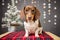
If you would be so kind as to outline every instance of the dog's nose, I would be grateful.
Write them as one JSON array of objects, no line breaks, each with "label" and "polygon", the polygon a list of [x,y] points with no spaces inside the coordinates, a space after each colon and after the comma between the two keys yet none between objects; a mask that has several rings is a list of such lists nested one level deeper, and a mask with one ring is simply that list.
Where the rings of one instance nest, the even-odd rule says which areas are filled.
[{"label": "dog's nose", "polygon": [[29,20],[31,20],[31,17],[28,17]]}]

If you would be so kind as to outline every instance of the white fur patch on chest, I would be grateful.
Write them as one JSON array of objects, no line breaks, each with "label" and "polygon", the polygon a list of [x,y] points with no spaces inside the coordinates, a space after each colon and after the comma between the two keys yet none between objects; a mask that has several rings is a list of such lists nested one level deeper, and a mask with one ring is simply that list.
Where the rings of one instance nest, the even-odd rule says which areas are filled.
[{"label": "white fur patch on chest", "polygon": [[28,31],[32,33],[32,32],[36,32],[35,31],[38,27],[38,20],[34,21],[36,22],[31,21],[33,22],[24,22],[24,28],[28,30]]}]

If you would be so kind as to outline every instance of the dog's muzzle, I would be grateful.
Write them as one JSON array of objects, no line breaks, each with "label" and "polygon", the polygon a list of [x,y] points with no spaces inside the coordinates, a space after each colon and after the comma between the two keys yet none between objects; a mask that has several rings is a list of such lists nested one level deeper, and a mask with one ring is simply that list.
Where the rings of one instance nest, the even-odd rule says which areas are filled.
[{"label": "dog's muzzle", "polygon": [[28,18],[30,21],[32,17],[28,17]]}]

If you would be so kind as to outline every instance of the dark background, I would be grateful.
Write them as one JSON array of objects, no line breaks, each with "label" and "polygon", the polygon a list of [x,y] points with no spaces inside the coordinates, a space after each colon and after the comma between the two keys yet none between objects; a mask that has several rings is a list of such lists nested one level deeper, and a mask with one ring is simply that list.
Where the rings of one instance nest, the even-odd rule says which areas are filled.
[{"label": "dark background", "polygon": [[[51,0],[51,15],[48,15],[48,11],[47,13],[48,7],[45,8],[47,9],[43,9],[42,6],[42,5],[45,1],[46,5],[47,6],[48,6],[48,4],[47,0],[35,0],[37,2],[38,1],[40,2],[35,4],[37,8],[41,11],[41,18],[40,19],[42,27],[43,25],[43,30],[46,31],[52,32],[53,33],[59,36],[60,36],[60,0],[55,0]],[[3,7],[2,3],[4,3],[0,0],[0,34],[7,32],[7,28],[3,28],[1,27],[2,21],[2,17],[4,17],[4,13],[8,10],[7,5],[9,2],[11,5],[11,0],[6,0],[4,1],[5,5]],[[20,10],[26,5],[31,4],[31,0],[26,0],[26,4],[24,4],[24,0],[18,0],[18,3],[16,5],[19,10]],[[43,16],[43,11],[46,11],[46,17],[48,18],[44,19]],[[54,25],[54,19],[58,20],[55,22],[58,24]],[[57,7],[57,10],[52,9],[54,8],[55,5]],[[47,22],[50,18],[51,22],[49,23]],[[57,18],[54,18],[55,13],[57,16]],[[52,1],[56,1],[56,4],[54,4],[54,2]],[[46,21],[46,23],[43,22]],[[38,7],[38,5],[39,5],[39,6]],[[17,28],[18,30],[18,27]],[[21,29],[21,28],[20,27],[20,29]]]}]

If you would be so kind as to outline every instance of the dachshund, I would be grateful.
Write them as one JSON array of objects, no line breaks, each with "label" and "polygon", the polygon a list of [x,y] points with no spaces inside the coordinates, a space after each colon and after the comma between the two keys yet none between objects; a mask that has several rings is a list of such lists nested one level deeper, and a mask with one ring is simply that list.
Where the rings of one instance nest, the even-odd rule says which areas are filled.
[{"label": "dachshund", "polygon": [[27,37],[30,35],[28,34],[34,33],[36,37],[40,37],[39,36],[38,34],[42,34],[42,28],[40,22],[40,17],[41,13],[39,11],[35,6],[31,5],[28,5],[26,6],[21,10],[20,17],[23,21],[24,19],[24,26],[25,32],[26,32],[24,36]]}]

